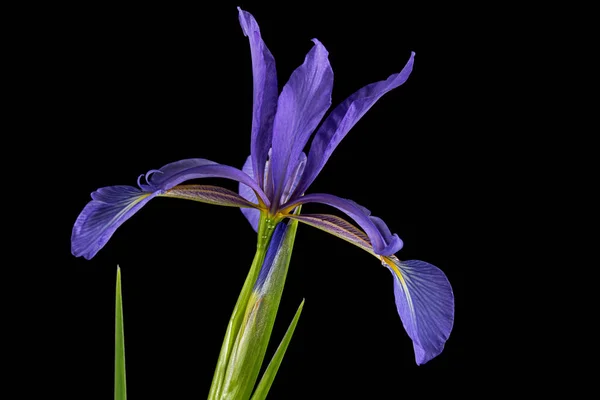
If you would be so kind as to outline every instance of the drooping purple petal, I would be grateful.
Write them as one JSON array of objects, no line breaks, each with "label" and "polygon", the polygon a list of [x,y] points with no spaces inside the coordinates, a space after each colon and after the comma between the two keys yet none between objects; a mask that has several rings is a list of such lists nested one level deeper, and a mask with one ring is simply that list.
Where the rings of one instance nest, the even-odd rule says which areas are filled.
[{"label": "drooping purple petal", "polygon": [[[267,206],[269,202],[262,190],[252,178],[238,169],[203,159],[187,159],[168,164],[157,170],[151,170],[146,175],[146,184],[142,184],[138,177],[138,184],[142,190],[129,186],[112,186],[99,189],[92,194],[92,201],[87,204],[76,220],[72,233],[72,253],[76,256],[83,256],[88,259],[92,258],[106,243],[118,227],[129,218],[151,199],[158,195],[162,195],[183,181],[197,178],[214,177],[230,179],[246,184],[256,191]],[[224,189],[218,194],[214,189],[211,194],[197,192],[195,200],[199,200],[203,196],[203,201],[245,207],[254,207],[232,192]],[[168,197],[185,197],[183,191],[179,190]]]},{"label": "drooping purple petal", "polygon": [[220,164],[204,159],[186,159],[165,165],[158,170],[155,170],[148,179],[149,184],[140,186],[146,191],[151,192],[159,191],[163,192],[185,181],[200,178],[222,178],[234,180],[245,184],[256,191],[264,203],[268,205],[270,203],[259,186],[254,179],[239,169],[229,166]]},{"label": "drooping purple petal", "polygon": [[232,207],[249,208],[253,209],[257,207],[257,205],[252,203],[235,193],[225,188],[209,185],[178,185],[168,190],[164,193],[159,195],[162,197],[167,197],[191,200],[211,204]]},{"label": "drooping purple petal", "polygon": [[419,365],[424,364],[441,353],[453,327],[454,315],[454,298],[452,288],[446,276],[440,269],[426,262],[415,260],[404,261],[400,262],[396,257],[389,257],[385,260],[392,262],[386,265],[394,277],[394,292],[397,310],[407,333],[413,342],[416,362]]},{"label": "drooping purple petal", "polygon": [[402,241],[395,234],[388,238],[384,237],[377,226],[371,219],[369,215],[365,213],[365,209],[350,200],[343,199],[330,194],[309,194],[283,205],[281,209],[289,209],[300,204],[313,203],[320,203],[332,206],[347,214],[366,232],[373,246],[374,252],[379,255],[392,255],[401,249],[403,245]]},{"label": "drooping purple petal", "polygon": [[[246,218],[250,223],[255,232],[258,232],[258,226],[260,215],[260,211],[250,208],[241,208],[240,210]],[[240,196],[252,203],[257,203],[257,199],[255,193],[251,188],[244,184],[240,182],[238,192]],[[249,156],[243,166],[242,171],[246,173],[250,177],[254,178],[253,168],[252,163],[252,158],[253,157]]]},{"label": "drooping purple petal", "polygon": [[252,15],[238,7],[240,25],[245,35],[249,40],[251,52],[253,76],[253,108],[251,142],[251,152],[253,168],[256,172],[256,180],[263,190],[264,174],[262,169],[267,159],[267,154],[271,145],[273,128],[273,121],[277,105],[278,92],[275,62],[274,58],[261,37],[259,26]]},{"label": "drooping purple petal", "polygon": [[415,53],[413,51],[408,62],[401,72],[392,75],[386,80],[370,84],[362,88],[350,96],[336,107],[325,120],[312,141],[305,172],[295,194],[299,195],[307,190],[324,166],[334,150],[349,131],[375,103],[382,96],[389,91],[403,84],[408,78],[412,71]]},{"label": "drooping purple petal", "polygon": [[292,215],[294,214],[287,216],[291,219],[294,219],[306,224],[322,230],[351,243],[368,252],[375,256],[370,241],[367,235],[362,231],[338,216],[327,214],[310,214]]},{"label": "drooping purple petal", "polygon": [[286,181],[293,172],[300,155],[310,136],[331,104],[331,94],[333,83],[333,73],[328,58],[328,52],[318,40],[313,39],[314,45],[307,55],[303,64],[294,71],[283,89],[278,101],[277,111],[275,116],[272,143],[273,178],[275,193],[273,199],[274,207],[277,207]]},{"label": "drooping purple petal", "polygon": [[77,257],[82,256],[87,259],[91,259],[106,243],[118,227],[128,219],[157,194],[147,193],[130,186],[112,186],[101,188],[91,194],[93,200],[88,203],[78,217],[72,230],[71,247],[72,254]]}]

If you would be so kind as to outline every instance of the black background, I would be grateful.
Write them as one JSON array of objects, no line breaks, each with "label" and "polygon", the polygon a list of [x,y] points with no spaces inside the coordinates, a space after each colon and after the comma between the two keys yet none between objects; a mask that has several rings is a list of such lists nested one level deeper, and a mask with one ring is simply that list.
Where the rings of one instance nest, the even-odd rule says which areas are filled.
[{"label": "black background", "polygon": [[[201,157],[240,168],[248,154],[252,106],[252,80],[249,45],[238,24],[236,4],[255,15],[263,37],[276,59],[280,89],[311,47],[310,38],[318,38],[328,50],[334,74],[333,107],[367,83],[384,79],[403,68],[412,50],[416,52],[414,72],[406,83],[383,97],[352,129],[308,192],[326,192],[357,201],[382,218],[406,243],[398,256],[402,259],[421,259],[442,268],[452,284],[456,303],[455,326],[443,353],[422,367],[415,364],[412,345],[395,310],[391,275],[373,257],[336,238],[306,226],[299,227],[286,287],[266,360],[271,356],[301,300],[306,299],[303,315],[268,398],[400,398],[408,391],[432,392],[438,388],[421,382],[445,380],[444,388],[466,388],[466,368],[486,364],[486,356],[474,350],[474,338],[482,328],[469,290],[481,277],[481,257],[490,211],[483,206],[493,174],[482,166],[497,144],[493,133],[482,138],[483,91],[486,64],[492,62],[474,42],[474,24],[460,9],[422,9],[407,5],[381,6],[374,3],[340,7],[309,3],[271,6],[245,2],[180,8],[173,6],[79,6],[37,11],[44,21],[32,34],[31,70],[36,82],[34,101],[40,109],[37,122],[48,131],[35,144],[48,159],[43,188],[51,199],[36,206],[47,211],[43,228],[49,247],[41,273],[35,268],[40,290],[34,298],[36,326],[30,345],[38,351],[28,368],[37,369],[57,391],[67,380],[74,388],[67,398],[104,399],[112,397],[115,265],[122,267],[129,398],[201,398],[207,394],[225,328],[254,254],[255,234],[238,210],[170,199],[155,199],[122,226],[92,261],[70,255],[70,236],[73,223],[95,188],[119,184],[135,185],[137,175],[179,159]],[[233,181],[203,180],[236,190]],[[336,211],[310,204],[303,212]]]}]

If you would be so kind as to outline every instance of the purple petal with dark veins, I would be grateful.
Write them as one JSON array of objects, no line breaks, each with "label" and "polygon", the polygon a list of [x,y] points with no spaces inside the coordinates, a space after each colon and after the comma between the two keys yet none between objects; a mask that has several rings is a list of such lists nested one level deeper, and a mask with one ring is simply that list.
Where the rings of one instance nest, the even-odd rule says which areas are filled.
[{"label": "purple petal with dark veins", "polygon": [[407,333],[413,342],[416,362],[419,365],[424,364],[441,353],[453,327],[454,315],[454,298],[451,286],[446,276],[440,269],[426,262],[415,260],[404,261],[400,262],[396,257],[387,257],[393,263],[386,265],[394,277],[394,292],[397,310]]},{"label": "purple petal with dark veins", "polygon": [[353,219],[367,234],[372,244],[375,253],[381,255],[392,255],[401,249],[403,244],[397,235],[392,235],[389,241],[384,237],[377,226],[365,212],[362,207],[350,200],[343,199],[330,194],[310,194],[305,196],[301,197],[282,206],[282,208],[288,209],[300,204],[313,203],[320,203],[329,205],[334,207],[345,213]]},{"label": "purple petal with dark veins", "polygon": [[401,72],[392,75],[386,80],[370,84],[362,88],[350,96],[336,107],[325,120],[312,141],[305,173],[299,185],[295,194],[299,195],[307,190],[326,163],[333,151],[349,131],[375,103],[379,98],[389,91],[403,84],[408,78],[412,71],[415,53],[413,51],[408,62]]},{"label": "purple petal with dark veins", "polygon": [[349,242],[374,255],[374,253],[368,236],[362,231],[338,216],[327,214],[308,214],[294,215],[292,214],[287,216],[303,223],[324,231]]},{"label": "purple petal with dark veins", "polygon": [[[87,204],[77,219],[72,232],[72,253],[76,256],[83,256],[88,259],[92,258],[106,243],[118,227],[129,218],[151,199],[158,195],[163,195],[170,189],[184,181],[197,178],[214,177],[230,179],[246,184],[256,191],[267,206],[269,202],[262,190],[252,178],[238,169],[203,159],[187,159],[168,164],[157,170],[151,170],[146,175],[146,184],[141,184],[138,177],[138,183],[142,190],[129,186],[112,186],[99,189],[92,194],[92,201]],[[254,207],[232,192],[224,189],[219,195],[213,190],[211,194],[197,192],[195,201],[203,197],[204,202],[225,203],[242,207]],[[183,193],[179,190],[180,197],[184,197]]]},{"label": "purple petal with dark veins", "polygon": [[[258,232],[258,226],[260,215],[260,211],[255,209],[249,208],[241,208],[240,210],[246,218],[250,223],[255,232]],[[244,184],[240,183],[239,186],[238,192],[240,196],[252,203],[257,203],[257,199],[255,193],[251,188]],[[242,171],[246,173],[250,177],[254,178],[252,162],[252,158],[253,157],[249,156],[243,166]]]},{"label": "purple petal with dark veins", "polygon": [[313,39],[314,45],[307,55],[303,64],[294,71],[283,89],[278,101],[277,111],[275,116],[272,143],[273,178],[275,193],[273,197],[276,208],[289,175],[293,173],[300,155],[310,136],[331,104],[331,94],[333,83],[333,73],[327,57],[329,53],[318,40]]},{"label": "purple petal with dark veins", "polygon": [[273,127],[273,121],[276,110],[278,97],[277,76],[274,58],[261,37],[259,26],[252,15],[238,7],[240,24],[244,33],[249,39],[251,52],[253,76],[253,107],[251,139],[251,152],[253,169],[258,172],[255,174],[257,183],[263,188],[264,177],[263,173],[268,151],[271,146]]},{"label": "purple petal with dark veins", "polygon": [[149,179],[149,185],[141,185],[142,189],[150,192],[161,191],[163,192],[185,181],[198,178],[222,178],[234,180],[245,184],[255,190],[261,198],[268,206],[270,203],[259,186],[254,179],[239,169],[229,166],[220,164],[204,159],[186,159],[165,165],[151,175]]},{"label": "purple petal with dark veins", "polygon": [[112,186],[101,188],[91,194],[93,200],[88,203],[78,217],[72,230],[71,247],[72,254],[77,257],[82,256],[87,259],[91,259],[106,243],[118,227],[128,219],[157,194],[147,193],[130,186]]},{"label": "purple petal with dark veins", "polygon": [[168,190],[159,196],[166,197],[184,199],[196,201],[211,204],[231,207],[250,208],[255,208],[258,206],[248,201],[234,192],[225,188],[209,185],[178,185]]}]

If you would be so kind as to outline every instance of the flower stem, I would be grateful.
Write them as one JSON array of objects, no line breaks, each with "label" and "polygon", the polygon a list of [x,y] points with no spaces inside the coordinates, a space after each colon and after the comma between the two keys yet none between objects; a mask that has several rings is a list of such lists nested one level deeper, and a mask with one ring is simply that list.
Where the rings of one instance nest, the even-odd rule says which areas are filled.
[{"label": "flower stem", "polygon": [[229,321],[219,356],[208,398],[208,400],[220,400],[223,383],[232,349],[244,317],[248,301],[264,260],[270,240],[276,225],[280,221],[275,221],[264,212],[262,212],[259,222],[257,249],[250,269]]}]

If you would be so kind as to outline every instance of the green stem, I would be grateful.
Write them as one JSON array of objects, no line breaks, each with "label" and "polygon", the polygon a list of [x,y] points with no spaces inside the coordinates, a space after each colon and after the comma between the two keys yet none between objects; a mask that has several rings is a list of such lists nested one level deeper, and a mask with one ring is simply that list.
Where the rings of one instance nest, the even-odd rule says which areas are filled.
[{"label": "green stem", "polygon": [[270,218],[266,213],[261,212],[258,231],[257,248],[251,267],[235,306],[227,328],[210,389],[208,400],[220,400],[223,383],[232,349],[238,332],[242,323],[248,301],[264,260],[268,246],[277,222]]}]

